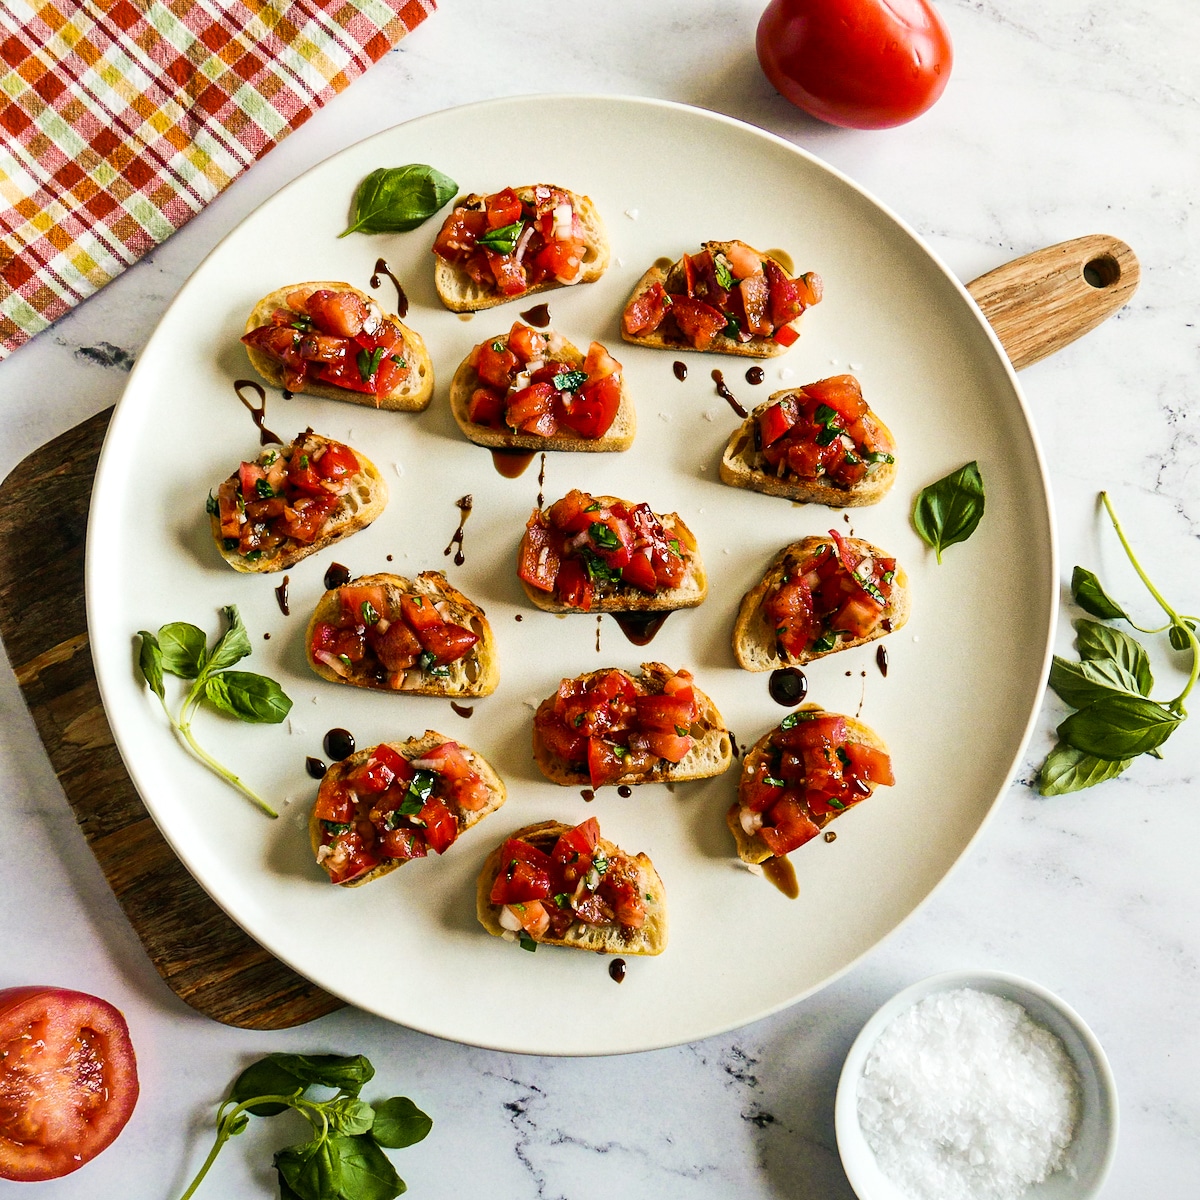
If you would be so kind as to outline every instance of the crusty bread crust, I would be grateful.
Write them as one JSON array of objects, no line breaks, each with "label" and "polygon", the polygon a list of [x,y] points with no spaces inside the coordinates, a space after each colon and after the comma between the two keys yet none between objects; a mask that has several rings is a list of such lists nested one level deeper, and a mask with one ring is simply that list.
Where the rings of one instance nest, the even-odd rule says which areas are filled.
[{"label": "crusty bread crust", "polygon": [[[634,335],[627,332],[622,321],[621,332],[624,340],[632,344],[667,350],[700,352],[756,358],[778,357],[791,348],[771,338],[755,338],[748,342],[741,342],[722,333],[717,334],[713,343],[706,351],[698,351],[683,337],[668,337],[658,330],[642,335]],[[643,293],[657,283],[665,287],[672,273],[681,268],[682,258],[668,269],[656,264],[651,266],[638,281],[626,302],[625,308]],[[709,241],[702,244],[702,249],[722,251],[729,245],[728,241]],[[803,313],[789,324],[799,332],[803,319]]]},{"label": "crusty bread crust", "polygon": [[[610,429],[601,438],[584,438],[570,433],[558,433],[548,436],[519,432],[508,429],[500,430],[472,422],[468,416],[471,397],[481,382],[469,355],[458,368],[451,384],[450,401],[453,416],[466,437],[475,444],[491,448],[507,448],[532,450],[602,452],[627,450],[633,443],[636,430],[636,414],[622,371],[620,386],[620,406]],[[582,367],[586,357],[574,345],[552,331],[545,331],[550,343],[547,349],[546,360],[563,363],[575,370]],[[499,335],[499,339],[486,339],[486,341],[502,340],[508,335]]]},{"label": "crusty bread crust", "polygon": [[[639,871],[639,885],[646,908],[646,921],[640,930],[626,930],[618,925],[596,926],[575,921],[562,938],[537,938],[538,945],[556,945],[621,955],[658,955],[667,947],[668,919],[663,882],[646,854],[628,855],[608,839],[600,838],[598,844],[609,857],[619,854],[637,864]],[[488,933],[497,937],[514,937],[499,922],[501,907],[490,902],[491,889],[501,868],[502,841],[491,853],[481,869],[477,883],[477,917]],[[516,830],[510,837],[521,839],[549,852],[562,834],[569,831],[571,826],[552,821],[545,821]]]},{"label": "crusty bread crust", "polygon": [[210,514],[210,526],[214,541],[223,558],[236,570],[243,573],[267,573],[285,570],[329,545],[367,527],[382,513],[387,504],[388,494],[386,482],[374,464],[355,448],[354,453],[360,465],[360,471],[351,477],[349,487],[326,522],[325,533],[311,544],[304,544],[287,538],[273,553],[264,552],[262,557],[252,561],[243,557],[235,550],[225,550],[218,515]]},{"label": "crusty bread crust", "polygon": [[[473,811],[453,809],[460,825],[459,836],[504,804],[507,798],[505,786],[493,767],[478,753],[460,742],[428,729],[421,737],[401,742],[385,743],[409,761],[418,759],[433,748],[446,742],[455,741],[475,772],[482,778],[489,792],[489,801],[483,808]],[[324,779],[332,777],[335,782],[360,765],[368,761],[376,747],[369,747],[330,767]],[[337,886],[354,887],[376,880],[404,865],[406,860],[388,859],[365,874]],[[322,833],[315,803],[309,819],[310,842],[315,856],[320,852]]]},{"label": "crusty bread crust", "polygon": [[[569,192],[584,229],[585,245],[582,271],[579,278],[571,284],[563,284],[555,280],[549,280],[529,287],[518,295],[510,296],[500,294],[477,283],[461,268],[435,256],[435,285],[439,298],[448,309],[457,312],[476,312],[516,300],[525,301],[530,296],[546,291],[593,282],[601,277],[609,265],[611,250],[605,225],[592,200],[585,195]],[[482,208],[487,197],[473,193],[456,199],[450,208]],[[525,201],[536,184],[512,188]]]},{"label": "crusty bread crust", "polygon": [[[247,320],[244,332],[248,333],[270,323],[271,315],[278,309],[289,309],[285,298],[294,291],[323,289],[354,292],[374,311],[398,326],[404,337],[404,354],[412,370],[401,385],[386,395],[374,396],[314,380],[305,384],[303,394],[396,411],[422,411],[429,405],[434,389],[434,373],[430,356],[422,338],[393,314],[385,314],[372,296],[343,281],[319,281],[288,285],[277,289],[258,302]],[[275,387],[284,388],[280,363],[254,348],[245,346],[250,362],[259,375]]]},{"label": "crusty bread crust", "polygon": [[[647,774],[629,773],[613,781],[613,785],[661,782],[678,782],[707,778],[722,774],[732,762],[732,744],[723,717],[711,699],[693,684],[693,690],[698,712],[691,729],[696,744],[678,764],[661,758]],[[572,770],[570,763],[549,751],[542,740],[535,720],[533,732],[533,752],[538,767],[549,781],[565,786],[589,786],[590,777],[587,771]],[[676,673],[660,662],[643,663],[640,676],[628,675],[640,695],[662,694],[664,683]],[[609,668],[587,673],[580,678],[586,681],[608,673]],[[541,703],[538,711],[555,703],[552,695]]]},{"label": "crusty bread crust", "polygon": [[[779,650],[773,625],[763,610],[763,602],[782,580],[789,563],[796,564],[806,559],[822,546],[832,543],[829,537],[809,536],[785,547],[777,553],[762,580],[743,596],[733,630],[732,647],[739,666],[748,671],[768,671],[787,666],[801,666],[814,660],[876,640],[906,624],[911,606],[908,576],[897,563],[890,596],[880,626],[867,636],[839,641],[833,649],[819,652],[807,651],[794,659]],[[890,557],[881,549],[862,539],[845,537],[846,546],[875,558]]]},{"label": "crusty bread crust", "polygon": [[486,696],[494,692],[499,682],[498,656],[494,636],[483,610],[449,582],[441,571],[421,572],[413,581],[391,573],[378,573],[351,580],[350,586],[383,586],[397,608],[402,594],[419,594],[444,607],[446,620],[471,629],[480,639],[464,657],[448,665],[449,676],[443,677],[431,676],[414,667],[407,673],[404,687],[397,690],[370,677],[356,674],[346,679],[312,656],[313,635],[318,622],[335,622],[340,614],[339,588],[325,591],[309,621],[305,637],[306,656],[311,669],[329,682],[386,692],[395,695],[417,695],[460,698]]},{"label": "crusty bread crust", "polygon": [[[772,395],[755,409],[731,436],[722,454],[719,471],[721,481],[729,485],[805,503],[817,503],[833,508],[856,507],[874,504],[880,501],[895,482],[896,463],[880,463],[859,483],[850,488],[841,488],[828,483],[801,480],[774,474],[772,469],[764,470],[761,453],[756,449],[755,428],[757,419],[764,410],[798,390],[786,389]],[[872,410],[868,410],[873,420],[887,440],[895,444],[890,431]]]},{"label": "crusty bread crust", "polygon": [[[752,864],[757,864],[775,856],[758,833],[747,834],[739,819],[740,804],[736,799],[726,814],[727,824],[736,842],[738,856],[742,861]],[[757,741],[742,757],[742,777],[751,772],[756,773],[767,759],[772,736],[779,730],[777,726]],[[887,747],[883,740],[868,726],[856,719],[843,714],[851,740],[887,753]],[[820,706],[813,704],[802,706],[801,711],[822,713]],[[820,823],[822,827],[839,814],[835,813]]]},{"label": "crusty bread crust", "polygon": [[[597,592],[588,614],[669,611],[698,606],[706,597],[708,588],[707,576],[693,534],[677,513],[655,514],[669,535],[673,535],[685,551],[686,575],[679,586],[651,595],[632,585],[623,585],[610,592]],[[532,604],[548,613],[577,614],[586,610],[564,605],[554,600],[552,594],[533,587],[522,579],[521,584]],[[595,500],[605,506],[625,502],[614,496],[595,496]]]}]

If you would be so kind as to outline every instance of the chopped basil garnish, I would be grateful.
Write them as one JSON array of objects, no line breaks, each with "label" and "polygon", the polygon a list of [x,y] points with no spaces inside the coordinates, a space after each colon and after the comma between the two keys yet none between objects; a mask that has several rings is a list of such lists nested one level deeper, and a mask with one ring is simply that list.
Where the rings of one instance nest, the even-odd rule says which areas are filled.
[{"label": "chopped basil garnish", "polygon": [[364,624],[370,626],[375,624],[381,619],[379,614],[374,608],[369,600],[364,600],[360,607],[361,614]]},{"label": "chopped basil garnish", "polygon": [[617,744],[612,744],[611,747],[615,757],[619,760],[623,760],[629,756],[629,752],[628,748]]},{"label": "chopped basil garnish", "polygon": [[845,809],[847,806],[830,795],[825,796],[826,801],[831,807],[841,811]]},{"label": "chopped basil garnish", "polygon": [[300,469],[307,469],[309,465],[309,456],[306,454],[302,454],[299,461]]},{"label": "chopped basil garnish", "polygon": [[236,550],[239,545],[239,540],[236,538],[224,538],[222,544],[224,549],[229,551]]},{"label": "chopped basil garnish", "polygon": [[348,668],[352,668],[353,664],[349,656],[343,653],[337,656]]},{"label": "chopped basil garnish", "polygon": [[882,463],[895,463],[894,456],[881,451],[874,451],[868,452],[860,445],[859,449],[863,456],[865,462],[872,465]]},{"label": "chopped basil garnish", "polygon": [[895,574],[894,570],[890,570],[883,572],[881,578],[884,583],[890,583],[893,581]]},{"label": "chopped basil garnish", "polygon": [[737,320],[732,315],[726,314],[727,323],[722,332],[724,336],[735,339],[739,336],[740,330],[740,326]]},{"label": "chopped basil garnish", "polygon": [[793,728],[798,722],[799,718],[799,714],[795,713],[789,713],[780,723],[780,729],[787,730]]},{"label": "chopped basil garnish", "polygon": [[394,355],[390,355],[389,358],[395,365],[402,368],[407,365],[405,358]]},{"label": "chopped basil garnish", "polygon": [[589,578],[594,583],[604,584],[606,583],[613,584],[621,582],[622,574],[620,569],[611,568],[596,555],[585,547],[581,549],[580,554]]},{"label": "chopped basil garnish", "polygon": [[597,546],[605,550],[618,550],[621,544],[618,535],[606,524],[594,521],[589,527],[588,533],[591,541]]},{"label": "chopped basil garnish", "polygon": [[492,351],[496,353],[500,353],[504,351],[505,345],[503,341],[494,341],[491,346]]},{"label": "chopped basil garnish", "polygon": [[334,836],[338,836],[349,832],[351,827],[348,823],[335,822],[322,819],[321,824],[325,832]]},{"label": "chopped basil garnish", "polygon": [[725,290],[732,290],[734,282],[730,265],[722,255],[716,253],[713,257],[713,262],[716,280],[719,286]]},{"label": "chopped basil garnish", "polygon": [[602,506],[598,502],[594,502],[586,507],[584,511],[587,512],[592,512],[599,511]]},{"label": "chopped basil garnish", "polygon": [[[786,785],[784,780],[769,775],[765,775],[762,780],[763,784],[770,787],[784,788]],[[784,723],[781,723],[783,728],[790,728],[795,724],[794,715],[790,715],[784,718]]]},{"label": "chopped basil garnish", "polygon": [[677,555],[682,556],[681,547],[680,543],[678,539],[669,539],[668,544],[672,551]]},{"label": "chopped basil garnish", "polygon": [[557,390],[575,392],[589,380],[586,372],[581,370],[565,370],[553,376],[553,385]]},{"label": "chopped basil garnish", "polygon": [[844,747],[839,746],[836,750],[836,754],[843,767],[847,767],[850,766],[850,759]]},{"label": "chopped basil garnish", "polygon": [[365,383],[373,378],[385,353],[383,347],[378,347],[368,353],[365,349],[359,351],[356,357],[356,363],[360,377]]},{"label": "chopped basil garnish", "polygon": [[484,247],[500,254],[509,255],[513,253],[523,228],[523,222],[518,221],[508,225],[487,231],[476,239],[476,246]]},{"label": "chopped basil garnish", "polygon": [[217,515],[219,512],[219,503],[210,491],[207,498],[205,506],[206,513],[210,515]]},{"label": "chopped basil garnish", "polygon": [[813,651],[820,653],[826,652],[834,649],[837,643],[837,631],[831,631],[826,633],[816,640],[811,647]]},{"label": "chopped basil garnish", "polygon": [[263,553],[261,549],[256,549],[248,552],[242,556],[248,561],[258,561],[261,557]]},{"label": "chopped basil garnish", "polygon": [[528,932],[522,929],[519,934],[520,945],[522,949],[531,952],[536,952],[537,948],[537,942]]},{"label": "chopped basil garnish", "polygon": [[561,909],[569,907],[570,901],[570,896],[566,893],[556,893],[553,898],[555,905]]},{"label": "chopped basil garnish", "polygon": [[398,812],[405,816],[413,816],[419,813],[426,802],[431,797],[435,780],[434,774],[426,770],[417,770],[409,784],[408,790]]},{"label": "chopped basil garnish", "polygon": [[676,725],[675,728],[676,735],[680,737],[685,737],[689,736],[689,730],[687,727]]},{"label": "chopped basil garnish", "polygon": [[255,489],[259,498],[264,499],[269,499],[275,497],[275,492],[270,483],[265,479],[260,479],[255,482]]},{"label": "chopped basil garnish", "polygon": [[595,871],[601,876],[605,874],[609,867],[609,859],[602,849],[601,850],[598,846],[593,855],[592,864]]}]

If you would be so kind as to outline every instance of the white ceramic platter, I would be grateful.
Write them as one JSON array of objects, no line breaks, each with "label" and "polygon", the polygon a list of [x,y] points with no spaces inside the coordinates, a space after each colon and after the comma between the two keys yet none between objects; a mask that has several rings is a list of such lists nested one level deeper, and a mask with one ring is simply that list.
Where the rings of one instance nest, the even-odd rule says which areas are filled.
[{"label": "white ceramic platter", "polygon": [[[184,287],[140,357],[107,435],[88,528],[87,599],[95,668],[118,745],[144,801],[175,851],[211,895],[259,942],[311,980],[360,1007],[432,1034],[505,1050],[557,1054],[628,1052],[701,1038],[764,1016],[820,988],[878,943],[925,899],[977,835],[1016,766],[1040,698],[1055,610],[1055,564],[1048,488],[1028,416],[1007,359],[962,287],[906,226],[842,176],[784,141],[724,117],[667,103],[607,97],[534,97],[492,102],[424,117],[354,145],[284,188],[223,241]],[[599,283],[548,294],[553,325],[581,347],[599,338],[622,360],[638,409],[638,440],[627,454],[548,455],[543,489],[548,502],[576,486],[680,512],[697,535],[712,587],[702,608],[673,615],[646,653],[631,646],[610,619],[550,616],[529,607],[514,575],[516,545],[538,492],[538,466],[510,481],[459,434],[447,407],[448,380],[474,343],[507,329],[527,301],[464,320],[442,309],[434,296],[430,247],[441,217],[408,234],[339,238],[356,184],[375,167],[428,161],[472,191],[545,181],[591,195],[609,225],[614,263]],[[862,717],[889,742],[898,782],[836,822],[837,841],[814,840],[793,855],[802,895],[792,902],[738,863],[724,820],[737,775],[677,787],[644,786],[625,799],[606,788],[593,804],[540,778],[529,751],[532,709],[563,677],[605,665],[633,668],[649,658],[692,669],[744,747],[782,718],[762,675],[736,669],[728,640],[738,601],[783,544],[831,528],[853,532],[895,553],[912,578],[913,619],[888,640],[889,674],[877,670],[874,645],[827,658],[809,668],[810,701]],[[374,526],[290,570],[290,618],[275,605],[276,575],[236,575],[210,544],[204,498],[259,442],[231,382],[253,374],[237,337],[255,300],[285,283],[333,278],[365,288],[378,255],[387,258],[413,302],[407,321],[427,339],[439,382],[431,409],[415,416],[272,392],[266,423],[287,440],[306,426],[365,451],[389,479],[391,503]],[[508,782],[509,803],[438,859],[416,862],[362,889],[335,889],[312,862],[305,825],[316,787],[304,765],[331,726],[351,729],[361,747],[434,729],[483,751]],[[649,853],[667,885],[672,936],[661,958],[632,960],[619,987],[596,955],[546,948],[534,955],[484,933],[474,918],[474,878],[489,849],[511,830],[546,817],[579,822],[590,813],[622,848]],[[486,608],[501,649],[501,687],[463,720],[443,701],[368,693],[319,681],[304,665],[303,628],[334,560],[359,573],[439,568]],[[650,262],[728,237],[790,252],[798,271],[819,271],[827,298],[807,315],[802,339],[752,388],[743,377],[750,360],[653,351],[620,343],[618,319],[632,285]],[[738,419],[713,388],[711,369],[720,367],[747,408],[772,391],[852,369],[899,443],[898,483],[880,506],[843,513],[730,489],[717,482],[719,452]],[[136,631],[184,619],[216,632],[221,605],[238,604],[256,648],[243,667],[276,677],[296,703],[284,726],[245,726],[211,713],[196,718],[197,737],[283,811],[273,823],[182,751],[134,669]],[[907,522],[915,491],[972,458],[981,463],[988,508],[979,532],[937,566]],[[474,496],[461,568],[444,556],[464,492]],[[677,357],[690,367],[683,384],[671,372]]]}]

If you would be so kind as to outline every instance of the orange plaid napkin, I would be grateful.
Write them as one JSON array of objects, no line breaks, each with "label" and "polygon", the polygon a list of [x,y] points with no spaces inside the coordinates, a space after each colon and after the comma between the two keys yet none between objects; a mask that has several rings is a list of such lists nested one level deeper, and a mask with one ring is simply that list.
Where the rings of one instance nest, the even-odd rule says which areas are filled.
[{"label": "orange plaid napkin", "polygon": [[0,359],[74,306],[181,227],[222,189],[369,67],[435,8],[434,0],[3,0],[0,17]]}]

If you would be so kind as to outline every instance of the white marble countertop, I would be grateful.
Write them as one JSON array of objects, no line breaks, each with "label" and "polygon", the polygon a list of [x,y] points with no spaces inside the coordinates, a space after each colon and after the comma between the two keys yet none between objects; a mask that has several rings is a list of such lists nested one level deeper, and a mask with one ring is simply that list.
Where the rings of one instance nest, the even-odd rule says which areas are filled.
[{"label": "white marble countertop", "polygon": [[[436,1118],[432,1137],[394,1157],[414,1196],[769,1198],[849,1199],[832,1131],[838,1068],[858,1028],[884,999],[916,979],[946,969],[983,965],[1027,976],[1058,992],[1087,1019],[1111,1058],[1121,1096],[1122,1136],[1106,1198],[1194,1197],[1200,1151],[1200,1041],[1197,1024],[1200,809],[1193,795],[1200,726],[1183,726],[1160,761],[1142,758],[1125,777],[1094,790],[1048,801],[1030,786],[1063,708],[1049,697],[1022,767],[986,831],[929,902],[842,980],[787,1011],[731,1034],[651,1054],[579,1061],[523,1057],[446,1044],[350,1009],[284,1034],[225,1029],[187,1009],[157,977],[84,845],[6,663],[0,669],[0,805],[9,833],[0,916],[5,933],[0,986],[43,981],[101,994],[126,1012],[138,1051],[143,1097],[123,1137],[84,1171],[31,1192],[41,1198],[177,1196],[208,1150],[213,1107],[245,1062],[274,1048],[368,1053],[382,1090],[410,1095]],[[351,142],[408,118],[479,98],[551,90],[649,95],[713,108],[777,132],[842,169],[909,221],[964,280],[1035,248],[1088,232],[1112,233],[1132,245],[1144,268],[1140,290],[1116,319],[1021,376],[1052,475],[1065,589],[1059,648],[1070,645],[1068,576],[1075,561],[1099,568],[1142,614],[1150,611],[1096,512],[1097,490],[1111,488],[1151,575],[1190,612],[1197,608],[1200,447],[1195,433],[1200,261],[1200,14],[1184,0],[1044,4],[1033,0],[942,0],[956,48],[954,72],[942,100],[917,123],[879,134],[837,130],[808,119],[772,92],[752,54],[760,0],[611,0],[602,6],[445,0],[443,9],[158,251],[0,365],[0,474],[44,442],[119,399],[129,356],[137,356],[181,283],[222,236],[287,180]],[[265,1124],[226,1149],[200,1196],[274,1195],[269,1153],[279,1133]],[[1160,655],[1155,668],[1168,687],[1176,668]]]}]

